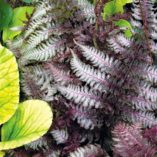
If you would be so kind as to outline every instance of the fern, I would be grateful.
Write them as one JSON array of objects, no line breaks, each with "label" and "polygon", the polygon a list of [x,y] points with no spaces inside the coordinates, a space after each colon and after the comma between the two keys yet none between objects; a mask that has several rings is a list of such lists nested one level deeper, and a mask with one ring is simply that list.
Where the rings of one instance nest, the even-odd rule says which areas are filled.
[{"label": "fern", "polygon": [[74,83],[76,79],[71,75],[70,76],[70,71],[65,72],[67,71],[61,69],[57,67],[55,67],[55,65],[49,63],[45,66],[49,71],[50,75],[54,78],[54,82],[55,80],[58,84],[65,85],[69,83]]},{"label": "fern", "polygon": [[22,58],[23,62],[25,60],[32,60],[45,61],[52,57],[53,56],[55,56],[57,52],[57,49],[55,43],[57,42],[57,38],[56,40],[53,36],[53,38],[50,38],[46,43],[42,44],[35,48],[30,51],[28,51],[24,52],[24,54]]},{"label": "fern", "polygon": [[107,157],[109,156],[105,153],[107,152],[105,152],[97,145],[87,145],[87,146],[79,148],[75,151],[71,153],[70,153],[69,157],[81,157],[79,156],[86,157],[90,157],[92,155],[94,157]]},{"label": "fern", "polygon": [[94,8],[93,4],[92,4],[87,0],[78,0],[78,5],[82,11],[84,16],[85,16],[86,19],[92,23],[96,22],[95,21],[95,17]]},{"label": "fern", "polygon": [[99,51],[93,47],[89,47],[89,46],[82,45],[75,41],[75,44],[79,46],[82,50],[81,52],[86,59],[92,62],[92,64],[96,67],[100,68],[102,72],[103,71],[107,72],[111,71],[113,66],[117,67],[118,68],[121,63],[117,60],[115,60],[111,57],[110,57],[105,53]]},{"label": "fern", "polygon": [[157,151],[155,147],[151,147],[149,143],[146,139],[142,137],[141,130],[142,129],[138,126],[140,125],[124,126],[126,125],[122,123],[116,125],[113,131],[114,138],[113,138],[115,143],[114,148],[115,157],[116,156],[129,157],[133,155],[133,153],[135,157],[144,157],[142,156],[150,157],[155,155]]},{"label": "fern", "polygon": [[80,103],[83,105],[81,106],[92,108],[92,107],[96,107],[97,108],[102,107],[102,102],[101,97],[96,95],[91,91],[89,91],[87,87],[83,87],[72,85],[67,86],[69,87],[59,86],[57,88],[61,93],[61,94],[65,95],[66,98],[70,100],[72,99],[75,103]]},{"label": "fern", "polygon": [[63,130],[53,130],[51,133],[53,137],[57,143],[58,144],[66,143],[68,139],[69,136],[67,130],[65,129]]},{"label": "fern", "polygon": [[30,144],[25,145],[25,148],[28,149],[38,150],[42,149],[45,150],[43,149],[48,149],[48,144],[45,138],[43,137],[39,139],[30,143]]},{"label": "fern", "polygon": [[94,86],[95,89],[102,90],[102,86],[103,87],[108,85],[108,83],[105,78],[106,77],[105,73],[101,73],[101,71],[94,69],[92,66],[86,65],[79,60],[75,54],[73,54],[73,58],[71,62],[71,66],[76,75],[81,81],[85,81],[86,82],[92,86]]},{"label": "fern", "polygon": [[23,90],[27,95],[28,96],[34,98],[41,98],[45,100],[46,101],[50,101],[54,100],[54,94],[56,93],[56,89],[55,86],[51,85],[52,80],[53,80],[46,72],[42,67],[38,66],[37,66],[35,67],[34,67],[27,69],[26,70],[23,74],[23,75],[25,78],[25,80],[23,80],[22,85]]},{"label": "fern", "polygon": [[[23,33],[12,42],[8,42],[9,47],[14,50],[19,62],[19,67],[22,73],[22,92],[29,98],[39,98],[48,101],[54,109],[54,126],[50,129],[48,149],[47,152],[40,152],[39,154],[52,157],[57,156],[82,157],[86,156],[103,157],[108,156],[104,149],[116,157],[121,156],[127,157],[134,156],[140,157],[145,156],[153,156],[157,152],[156,145],[151,136],[146,136],[145,131],[148,130],[148,135],[156,131],[150,131],[157,123],[156,115],[157,103],[157,93],[156,89],[157,75],[157,69],[154,60],[156,52],[156,34],[157,30],[156,23],[156,3],[146,0],[136,0],[129,6],[123,6],[125,14],[115,14],[104,21],[100,15],[105,5],[108,1],[97,1],[94,6],[86,0],[57,0],[45,0],[47,1],[40,0],[36,5],[34,13],[29,20]],[[122,19],[129,20],[132,27],[132,36],[129,38],[124,35],[124,29],[116,25],[116,22]],[[111,131],[113,127],[113,141]],[[112,1],[112,3],[119,2],[121,1]],[[132,11],[129,14],[130,7]],[[96,143],[101,145],[94,145]]]},{"label": "fern", "polygon": [[79,125],[80,123],[80,126],[86,129],[90,129],[93,130],[95,128],[99,128],[103,125],[102,116],[98,115],[101,113],[99,112],[95,109],[89,110],[91,111],[85,110],[87,109],[83,107],[73,106],[72,106],[70,110],[70,111],[72,115],[74,121],[76,119],[78,123]]}]

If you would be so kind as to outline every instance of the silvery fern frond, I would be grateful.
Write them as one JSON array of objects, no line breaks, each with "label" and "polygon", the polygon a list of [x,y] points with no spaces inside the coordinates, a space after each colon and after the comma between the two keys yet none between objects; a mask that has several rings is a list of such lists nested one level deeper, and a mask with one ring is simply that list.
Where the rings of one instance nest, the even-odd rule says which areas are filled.
[{"label": "silvery fern frond", "polygon": [[50,0],[46,0],[48,1],[41,1],[38,3],[37,3],[34,14],[32,15],[31,19],[34,20],[42,17],[46,15],[47,12],[52,10],[53,4]]},{"label": "silvery fern frond", "polygon": [[156,6],[154,2],[150,0],[151,1],[147,0],[142,1],[138,0],[133,1],[132,14],[131,23],[134,28],[135,26],[135,30],[138,29],[140,30],[142,28],[144,36],[147,42],[146,44],[148,49],[151,53],[155,53],[156,55],[157,50],[157,46],[155,42],[156,38],[156,26],[157,22],[156,17]]},{"label": "silvery fern frond", "polygon": [[69,137],[68,131],[65,129],[59,130],[55,129],[57,130],[54,130],[50,132],[55,140],[57,144],[62,144],[66,143]]},{"label": "silvery fern frond", "polygon": [[88,87],[85,86],[85,87],[73,85],[68,85],[67,87],[65,86],[59,86],[61,85],[57,86],[57,90],[68,99],[71,100],[72,100],[77,104],[79,104],[85,107],[91,108],[93,107],[98,108],[102,108],[103,106],[102,100],[101,96],[96,95],[93,91],[89,90]]},{"label": "silvery fern frond", "polygon": [[48,28],[42,27],[41,26],[40,30],[38,30],[29,36],[29,38],[24,45],[24,49],[27,49],[27,51],[33,49],[34,48],[42,42],[46,40],[50,37],[51,33],[49,33]]},{"label": "silvery fern frond", "polygon": [[21,59],[21,62],[25,63],[25,61],[30,61],[28,60],[33,61],[45,61],[56,55],[58,48],[57,50],[57,45],[58,39],[53,37],[49,39],[47,40],[49,41],[45,41],[47,42],[41,44],[37,47],[28,51],[26,49],[26,53],[24,50],[23,55]]},{"label": "silvery fern frond", "polygon": [[45,153],[46,157],[60,157],[61,153],[60,150],[54,150],[56,151],[52,150],[51,151],[46,154]]},{"label": "silvery fern frond", "polygon": [[123,101],[127,103],[125,104],[132,104],[132,106],[138,110],[145,111],[152,111],[157,109],[157,105],[156,102],[154,102],[148,99],[143,98],[145,97],[139,96],[132,96],[126,95],[128,96],[124,96]]},{"label": "silvery fern frond", "polygon": [[80,47],[81,48],[81,52],[86,59],[87,60],[91,61],[94,66],[99,68],[101,71],[106,72],[111,72],[113,70],[113,66],[118,69],[120,64],[121,64],[120,61],[116,60],[114,60],[114,58],[108,56],[107,53],[103,52],[100,51],[93,47],[88,46],[84,45],[81,44],[75,41],[74,41],[76,45]]},{"label": "silvery fern frond", "polygon": [[23,75],[24,77],[23,81],[21,82],[23,91],[26,95],[32,98],[41,98],[46,101],[50,101],[54,100],[54,94],[56,93],[56,89],[54,85],[50,83],[54,80],[46,73],[46,72],[42,67],[38,66],[34,67],[32,67],[26,70]]},{"label": "silvery fern frond", "polygon": [[73,57],[71,61],[71,67],[72,69],[75,73],[77,77],[79,77],[80,80],[86,82],[96,89],[101,91],[104,90],[105,92],[105,86],[107,89],[109,85],[107,79],[110,79],[106,77],[108,76],[107,75],[99,70],[93,68],[92,66],[84,64],[84,63],[80,61],[78,57],[73,53]]},{"label": "silvery fern frond", "polygon": [[70,153],[69,157],[92,157],[90,156],[97,157],[109,157],[105,151],[104,153],[104,149],[103,151],[99,145],[94,145],[90,144],[83,147],[79,147],[76,151]]},{"label": "silvery fern frond", "polygon": [[143,126],[142,127],[146,128],[149,127],[149,128],[155,125],[157,125],[157,120],[154,114],[154,113],[149,112],[145,111],[141,111],[129,110],[131,111],[127,110],[124,110],[123,117],[124,115],[124,119],[133,123],[139,123]]},{"label": "silvery fern frond", "polygon": [[42,149],[43,150],[48,149],[48,145],[47,140],[43,137],[41,137],[41,138],[26,145],[25,146],[26,150],[27,149],[39,150]]},{"label": "silvery fern frond", "polygon": [[148,81],[153,82],[157,82],[157,70],[156,66],[151,65],[147,64],[139,63],[135,63],[135,64],[134,68],[133,66],[134,74],[132,74],[140,77]]},{"label": "silvery fern frond", "polygon": [[43,18],[41,17],[37,19],[31,20],[29,21],[28,26],[27,26],[23,36],[24,40],[25,39],[28,37],[30,36],[28,35],[32,35],[30,34],[35,33],[33,32],[47,23],[51,21],[51,18],[48,16],[44,17]]},{"label": "silvery fern frond", "polygon": [[157,100],[157,89],[153,87],[150,86],[152,85],[147,84],[149,85],[144,85],[141,87],[140,85],[139,90],[140,93],[139,94],[140,96],[144,96],[147,100],[149,100],[153,102],[156,102]]},{"label": "silvery fern frond", "polygon": [[103,119],[101,115],[99,115],[99,113],[96,109],[86,110],[87,109],[81,106],[72,106],[72,109],[71,107],[70,112],[72,115],[73,120],[77,120],[77,121],[80,125],[82,127],[86,129],[94,130],[92,129],[96,128],[100,128],[103,124],[103,120],[101,119]]},{"label": "silvery fern frond", "polygon": [[107,39],[108,45],[111,49],[112,51],[113,49],[115,53],[119,54],[120,53],[124,53],[126,49],[123,45],[122,46],[120,42],[119,44],[115,36],[112,36]]},{"label": "silvery fern frond", "polygon": [[81,11],[82,9],[83,15],[86,19],[86,20],[92,22],[90,23],[94,23],[96,18],[94,10],[94,5],[92,4],[87,0],[77,0],[79,8],[80,8]]}]

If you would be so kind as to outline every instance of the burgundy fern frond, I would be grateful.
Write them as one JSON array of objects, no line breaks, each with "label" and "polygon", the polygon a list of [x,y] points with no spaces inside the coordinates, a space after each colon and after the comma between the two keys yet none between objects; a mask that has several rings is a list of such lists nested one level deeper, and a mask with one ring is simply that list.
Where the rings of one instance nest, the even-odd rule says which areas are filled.
[{"label": "burgundy fern frond", "polygon": [[149,142],[155,145],[157,145],[157,126],[152,126],[154,127],[144,130],[143,135],[144,138],[147,138]]},{"label": "burgundy fern frond", "polygon": [[132,156],[137,157],[144,157],[142,156],[149,157],[154,157],[157,152],[157,151],[156,147],[151,146],[146,139],[143,138],[141,132],[142,132],[140,126],[138,125],[132,125],[130,126],[123,123],[120,123],[116,125],[113,131],[113,133],[114,139],[113,137],[114,143],[115,141],[113,152],[114,150],[114,155],[118,157],[128,157]]}]

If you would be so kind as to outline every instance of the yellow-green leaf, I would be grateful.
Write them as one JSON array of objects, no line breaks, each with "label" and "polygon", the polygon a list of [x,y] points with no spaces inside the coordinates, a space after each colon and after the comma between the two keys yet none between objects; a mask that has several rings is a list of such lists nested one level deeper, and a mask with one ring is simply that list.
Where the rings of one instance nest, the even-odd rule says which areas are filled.
[{"label": "yellow-green leaf", "polygon": [[130,23],[126,20],[122,19],[120,19],[120,20],[115,22],[115,25],[120,27],[124,27],[130,29],[132,29],[132,27]]},{"label": "yellow-green leaf", "polygon": [[1,151],[0,152],[0,157],[4,157],[5,156],[5,152]]},{"label": "yellow-green leaf", "polygon": [[18,106],[19,100],[19,77],[18,68],[15,57],[14,56],[12,52],[5,48],[0,45],[0,124],[4,123],[7,121],[12,117],[16,110]]},{"label": "yellow-green leaf", "polygon": [[113,1],[108,1],[110,2],[106,3],[103,9],[103,14],[102,15],[104,20],[106,20],[106,18],[107,18],[118,13],[123,13],[124,11],[124,7],[127,3],[131,3],[134,1],[132,0],[111,0]]},{"label": "yellow-green leaf", "polygon": [[103,10],[103,14],[102,15],[104,20],[106,20],[106,18],[111,16],[115,14],[116,13],[116,9],[115,2],[113,1],[109,1],[111,2],[107,2],[104,7]]},{"label": "yellow-green leaf", "polygon": [[4,28],[3,33],[3,41],[9,40],[13,39],[13,38],[21,33],[21,26],[22,28],[25,24],[24,22],[28,21],[27,20],[27,16],[25,15],[31,15],[34,9],[34,7],[26,6],[24,7],[19,7],[14,9],[13,11],[13,15],[12,20],[9,26]]},{"label": "yellow-green leaf", "polygon": [[39,138],[47,132],[50,127],[52,123],[53,116],[52,111],[50,107],[46,102],[39,100],[29,100],[19,104],[19,107],[13,117],[6,123],[2,126],[1,137],[2,142],[0,142],[0,150],[3,150],[15,148],[31,142],[38,139]]},{"label": "yellow-green leaf", "polygon": [[124,29],[124,33],[126,37],[131,38],[132,36],[132,27],[130,23],[126,20],[122,19],[121,19],[118,21],[114,22],[116,26],[117,26]]}]

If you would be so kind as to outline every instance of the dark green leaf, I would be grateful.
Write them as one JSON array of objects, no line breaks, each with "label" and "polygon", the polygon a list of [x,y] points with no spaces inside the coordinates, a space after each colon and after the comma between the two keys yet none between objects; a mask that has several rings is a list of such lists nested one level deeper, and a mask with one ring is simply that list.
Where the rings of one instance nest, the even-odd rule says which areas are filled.
[{"label": "dark green leaf", "polygon": [[0,30],[1,30],[6,27],[8,26],[12,19],[13,11],[9,4],[5,2],[3,1],[5,0],[0,0]]}]

